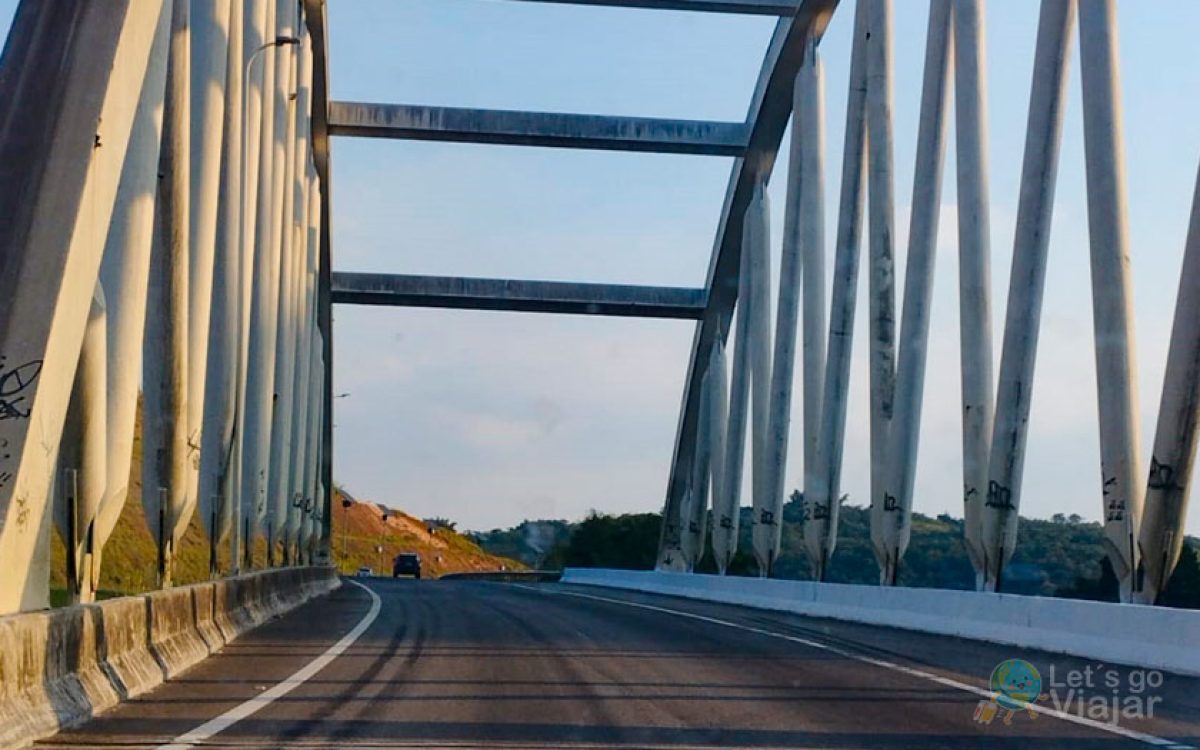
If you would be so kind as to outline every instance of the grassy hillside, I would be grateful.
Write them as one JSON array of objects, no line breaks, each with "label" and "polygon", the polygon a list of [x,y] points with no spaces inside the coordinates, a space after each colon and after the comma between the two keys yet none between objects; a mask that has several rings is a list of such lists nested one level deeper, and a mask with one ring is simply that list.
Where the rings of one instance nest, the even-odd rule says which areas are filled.
[{"label": "grassy hillside", "polygon": [[377,574],[390,575],[392,559],[401,552],[415,552],[421,556],[423,576],[436,577],[447,573],[476,571],[517,570],[528,567],[519,561],[487,552],[473,541],[444,525],[438,525],[374,503],[359,501],[340,490],[335,497],[332,553],[338,568],[344,573],[352,573],[362,566],[371,567]]},{"label": "grassy hillside", "polygon": [[[524,568],[520,562],[485,552],[475,543],[448,529],[439,529],[431,536],[422,520],[392,510],[387,524],[383,522],[377,506],[352,500],[349,508],[342,507],[340,495],[334,503],[334,557],[340,570],[351,572],[363,565],[376,567],[379,557],[374,550],[382,535],[386,570],[390,574],[390,559],[401,551],[415,551],[421,555],[426,575],[430,577],[449,572]],[[141,464],[142,460],[141,409],[139,404],[135,432],[128,497],[120,518],[103,552],[99,594],[101,598],[145,592],[156,588],[157,547],[146,524],[141,499]],[[176,552],[173,583],[183,585],[209,579],[209,548],[207,536],[198,519],[194,517]],[[65,548],[56,531],[52,533],[51,602],[55,607],[67,603]],[[260,538],[255,547],[255,567],[264,567],[266,562],[266,543]],[[229,547],[227,543],[218,552],[222,570],[228,570]],[[344,534],[342,523],[350,523],[349,535]],[[348,555],[342,555],[344,540]]]}]

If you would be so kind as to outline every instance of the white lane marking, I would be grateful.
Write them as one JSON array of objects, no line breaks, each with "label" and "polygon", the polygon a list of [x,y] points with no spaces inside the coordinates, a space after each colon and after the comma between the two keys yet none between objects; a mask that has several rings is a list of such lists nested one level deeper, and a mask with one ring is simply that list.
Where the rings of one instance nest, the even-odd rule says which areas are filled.
[{"label": "white lane marking", "polygon": [[[995,698],[995,692],[912,667],[850,651],[830,644],[684,611],[625,600],[560,590],[552,591],[522,584],[507,584],[512,586],[540,593],[581,598],[633,607],[723,626],[747,632],[797,643],[857,661],[930,681],[946,687],[960,690],[990,699]],[[1021,707],[1037,713],[1170,750],[1197,750],[1195,747],[1109,723],[1095,720],[1036,704],[1022,703]]]},{"label": "white lane marking", "polygon": [[290,676],[267,690],[192,730],[175,738],[172,742],[158,746],[157,750],[187,750],[230,728],[238,722],[251,716],[301,685],[314,676],[351,646],[371,625],[380,613],[381,603],[380,597],[368,587],[352,579],[345,580],[359,587],[370,595],[372,602],[369,610],[353,629],[326,651]]}]

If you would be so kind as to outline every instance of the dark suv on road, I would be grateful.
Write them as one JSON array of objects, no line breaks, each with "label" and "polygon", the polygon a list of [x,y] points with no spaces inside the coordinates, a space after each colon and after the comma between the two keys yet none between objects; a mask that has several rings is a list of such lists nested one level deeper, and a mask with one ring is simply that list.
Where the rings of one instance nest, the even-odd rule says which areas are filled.
[{"label": "dark suv on road", "polygon": [[411,575],[416,579],[421,579],[421,561],[419,555],[412,553],[401,553],[394,558],[393,567],[393,577],[396,578],[402,575]]}]

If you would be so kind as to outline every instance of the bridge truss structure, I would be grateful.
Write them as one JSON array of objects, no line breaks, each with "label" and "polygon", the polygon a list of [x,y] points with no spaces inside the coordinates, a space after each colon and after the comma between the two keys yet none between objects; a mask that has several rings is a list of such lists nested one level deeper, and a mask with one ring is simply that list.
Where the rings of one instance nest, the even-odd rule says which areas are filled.
[{"label": "bridge truss structure", "polygon": [[[1041,0],[1011,278],[998,375],[993,377],[983,0],[931,0],[912,206],[900,315],[896,312],[891,0],[644,0],[520,0],[759,15],[777,18],[744,122],[720,122],[334,101],[329,93],[325,0],[66,0],[50,3],[22,1],[0,64],[0,193],[10,210],[0,221],[0,563],[0,613],[45,606],[51,526],[65,539],[72,594],[82,601],[93,595],[105,540],[126,500],[139,387],[144,391],[142,502],[159,547],[161,582],[170,584],[172,552],[196,512],[211,541],[213,574],[219,572],[218,545],[231,543],[229,571],[253,562],[255,541],[265,539],[270,565],[327,558],[332,497],[332,305],[336,303],[687,319],[696,321],[664,506],[658,566],[691,571],[709,543],[722,573],[735,554],[748,441],[754,556],[767,576],[779,554],[794,369],[801,360],[804,544],[817,578],[824,578],[836,547],[848,387],[862,239],[866,235],[870,369],[871,536],[883,585],[894,585],[909,539],[951,86],[956,127],[965,543],[981,590],[999,590],[1017,541],[1023,465],[1063,118],[1067,61],[1077,26],[1081,54],[1105,540],[1125,601],[1154,602],[1180,556],[1200,400],[1200,191],[1193,206],[1149,474],[1143,476],[1137,405],[1114,0]],[[689,288],[332,272],[330,146],[332,136],[706,155],[734,157],[704,287]],[[822,35],[835,12],[855,14],[831,286],[827,296]],[[792,125],[779,284],[772,288],[766,191],[789,121]]]}]

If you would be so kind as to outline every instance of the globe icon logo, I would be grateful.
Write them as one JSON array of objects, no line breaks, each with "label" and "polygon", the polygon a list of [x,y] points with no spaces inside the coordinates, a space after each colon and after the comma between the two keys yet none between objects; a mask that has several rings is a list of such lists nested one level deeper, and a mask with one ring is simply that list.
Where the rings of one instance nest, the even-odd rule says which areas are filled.
[{"label": "globe icon logo", "polygon": [[1036,702],[1041,694],[1042,679],[1036,667],[1028,661],[1017,659],[1009,659],[997,665],[991,673],[989,684],[990,689],[996,693],[995,701],[1003,708],[1013,711],[1025,708],[1026,704]]}]

